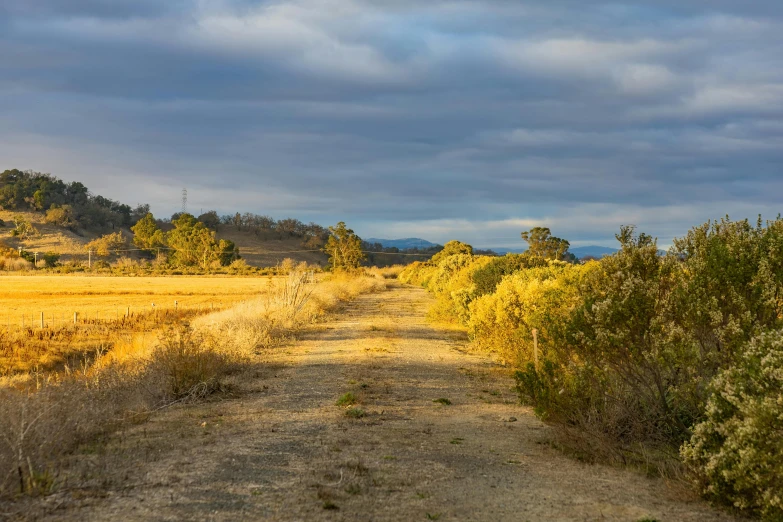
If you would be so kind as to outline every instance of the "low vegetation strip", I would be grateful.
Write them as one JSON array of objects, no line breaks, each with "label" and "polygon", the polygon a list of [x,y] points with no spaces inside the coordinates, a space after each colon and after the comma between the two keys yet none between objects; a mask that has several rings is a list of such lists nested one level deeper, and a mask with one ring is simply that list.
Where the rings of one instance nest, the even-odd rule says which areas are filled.
[{"label": "low vegetation strip", "polygon": [[157,335],[137,334],[113,345],[111,349],[76,368],[67,367],[42,379],[33,374],[33,379],[0,385],[0,464],[0,496],[47,494],[56,489],[71,486],[67,469],[62,467],[64,457],[77,446],[93,440],[125,423],[145,421],[152,412],[178,402],[193,400],[227,388],[227,378],[242,372],[266,350],[289,340],[300,330],[357,295],[384,289],[383,275],[361,275],[333,274],[316,284],[307,284],[306,274],[294,271],[285,279],[275,283],[265,295],[231,308],[172,325]]},{"label": "low vegetation strip", "polygon": [[755,224],[725,219],[695,227],[662,256],[654,239],[625,226],[617,236],[622,249],[612,256],[582,264],[570,264],[532,244],[529,254],[491,258],[473,255],[471,247],[453,241],[429,263],[414,263],[400,275],[401,280],[425,286],[438,297],[430,316],[458,322],[467,328],[476,347],[495,352],[515,369],[520,397],[535,407],[536,414],[559,428],[560,443],[578,456],[636,465],[649,471],[673,474],[690,473],[707,497],[769,520],[783,520],[783,451],[780,434],[783,429],[783,409],[781,340],[783,323],[783,219]]}]

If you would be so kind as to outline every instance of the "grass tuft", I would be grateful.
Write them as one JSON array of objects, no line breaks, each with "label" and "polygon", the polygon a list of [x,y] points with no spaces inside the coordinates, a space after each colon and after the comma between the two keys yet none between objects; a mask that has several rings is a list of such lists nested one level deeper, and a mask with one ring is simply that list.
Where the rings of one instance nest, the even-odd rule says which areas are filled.
[{"label": "grass tuft", "polygon": [[354,407],[347,410],[346,409],[345,415],[348,417],[357,419],[362,418],[366,416],[366,412],[360,408]]},{"label": "grass tuft", "polygon": [[338,406],[347,406],[355,404],[357,400],[356,396],[351,392],[347,392],[338,398],[335,404]]}]

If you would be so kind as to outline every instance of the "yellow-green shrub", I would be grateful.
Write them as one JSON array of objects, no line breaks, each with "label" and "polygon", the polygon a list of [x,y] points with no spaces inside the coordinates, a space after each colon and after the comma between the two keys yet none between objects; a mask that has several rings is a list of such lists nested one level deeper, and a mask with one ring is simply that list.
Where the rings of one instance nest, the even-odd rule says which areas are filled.
[{"label": "yellow-green shrub", "polygon": [[574,265],[552,260],[546,267],[529,269],[504,277],[494,293],[483,295],[470,303],[468,327],[470,335],[476,345],[489,351],[497,352],[505,360],[520,366],[532,359],[533,342],[532,329],[538,329],[539,347],[542,357],[547,356],[556,343],[562,342],[572,309],[580,302],[579,286],[586,273],[595,269],[597,264]]}]

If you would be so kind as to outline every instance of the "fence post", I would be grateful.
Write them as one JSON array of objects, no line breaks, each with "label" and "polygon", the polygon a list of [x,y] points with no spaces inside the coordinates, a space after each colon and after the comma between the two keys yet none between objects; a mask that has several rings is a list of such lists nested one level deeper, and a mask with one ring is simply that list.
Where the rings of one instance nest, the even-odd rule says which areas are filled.
[{"label": "fence post", "polygon": [[78,321],[78,312],[74,312],[73,319],[73,324],[76,325]]},{"label": "fence post", "polygon": [[538,330],[534,328],[532,331],[534,343],[534,363],[536,371],[540,370],[539,369],[539,362],[538,339]]},{"label": "fence post", "polygon": [[44,319],[44,313],[42,312],[40,312],[40,328],[43,329],[45,328]]},{"label": "fence post", "polygon": [[126,317],[129,318],[130,316],[130,309],[129,305],[126,309]]}]

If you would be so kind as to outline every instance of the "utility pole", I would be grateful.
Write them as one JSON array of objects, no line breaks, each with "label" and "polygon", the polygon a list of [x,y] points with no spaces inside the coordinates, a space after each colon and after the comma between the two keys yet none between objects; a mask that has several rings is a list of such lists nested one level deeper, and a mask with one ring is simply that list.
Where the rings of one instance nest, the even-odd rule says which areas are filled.
[{"label": "utility pole", "polygon": [[88,268],[91,269],[91,249],[88,249]]},{"label": "utility pole", "polygon": [[37,260],[38,252],[35,252],[34,255],[34,268],[37,268]]}]

